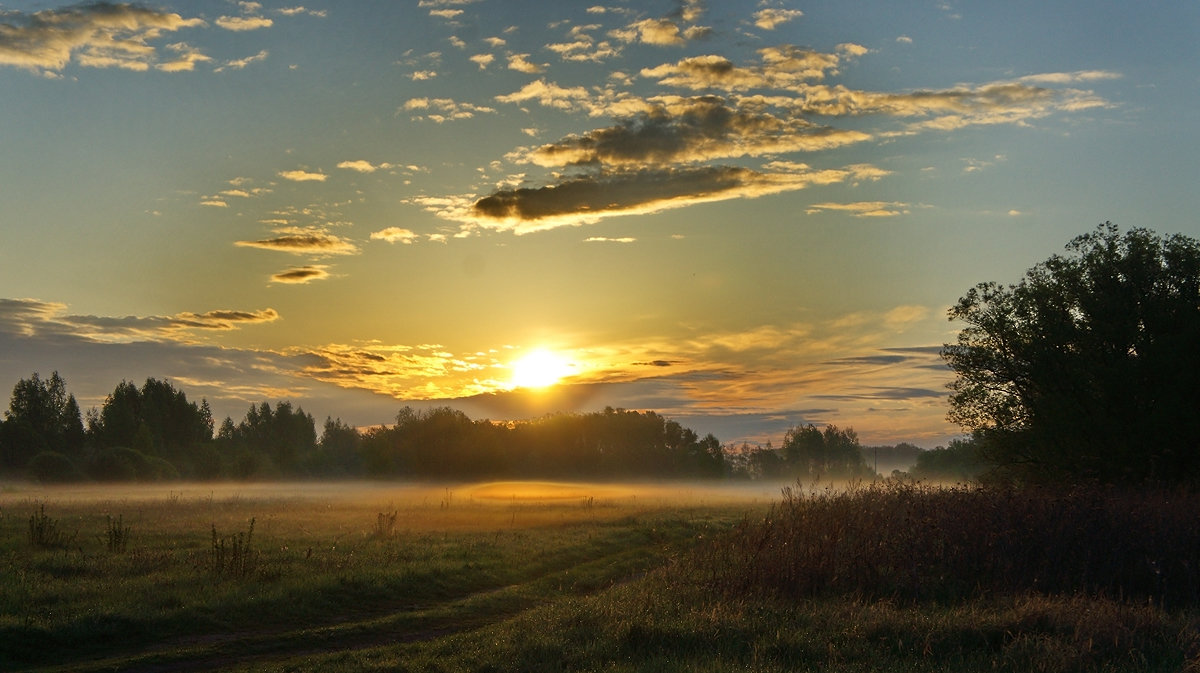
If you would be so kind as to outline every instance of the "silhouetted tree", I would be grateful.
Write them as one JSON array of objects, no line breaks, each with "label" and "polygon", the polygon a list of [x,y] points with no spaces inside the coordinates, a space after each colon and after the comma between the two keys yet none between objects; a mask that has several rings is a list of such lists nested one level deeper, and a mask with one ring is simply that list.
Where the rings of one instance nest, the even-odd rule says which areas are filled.
[{"label": "silhouetted tree", "polygon": [[1108,482],[1197,481],[1200,466],[1200,243],[1182,235],[1161,237],[1146,229],[1133,229],[1122,235],[1116,226],[1107,223],[1067,244],[1067,255],[1056,255],[1029,270],[1017,285],[983,283],[970,290],[950,311],[950,319],[965,322],[956,344],[946,344],[942,355],[958,377],[952,384],[950,419],[973,431],[983,444],[985,456],[1010,477],[1022,479],[1082,479]]},{"label": "silhouetted tree", "polygon": [[101,409],[88,417],[89,432],[96,447],[101,449],[118,447],[131,448],[147,457],[157,457],[170,461],[189,475],[196,473],[196,466],[201,463],[207,464],[201,471],[210,475],[212,471],[210,450],[199,448],[211,442],[213,430],[211,413],[206,400],[200,405],[188,401],[185,393],[166,381],[148,378],[141,389],[127,381],[122,381],[106,399]]},{"label": "silhouetted tree", "polygon": [[914,478],[964,482],[974,480],[987,468],[980,455],[978,443],[969,439],[953,439],[948,446],[921,452],[917,457],[916,463],[908,473]]},{"label": "silhouetted tree", "polygon": [[807,426],[790,428],[785,435],[782,451],[784,459],[798,478],[816,480],[826,478],[859,478],[869,475],[871,471],[863,458],[862,447],[854,430],[848,428],[844,430],[829,424],[823,431],[808,423]]},{"label": "silhouetted tree", "polygon": [[64,380],[56,370],[49,379],[41,379],[36,372],[29,379],[21,379],[14,387],[9,407],[0,428],[0,452],[5,468],[23,468],[34,455],[43,451],[54,451],[70,458],[78,457],[82,450],[84,433],[78,405],[73,395],[67,392]]}]

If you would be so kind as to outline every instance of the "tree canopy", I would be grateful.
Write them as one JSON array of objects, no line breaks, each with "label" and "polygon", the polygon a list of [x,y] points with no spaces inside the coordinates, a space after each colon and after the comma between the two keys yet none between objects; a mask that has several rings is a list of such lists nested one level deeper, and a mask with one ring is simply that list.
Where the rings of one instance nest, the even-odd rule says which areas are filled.
[{"label": "tree canopy", "polygon": [[949,418],[977,435],[986,456],[1004,474],[1024,480],[1075,479],[1122,483],[1197,481],[1200,476],[1200,243],[1183,235],[1160,236],[1147,229],[1132,229],[1122,234],[1117,226],[1107,223],[1069,242],[1064,255],[1056,255],[1030,269],[1018,284],[1005,286],[992,282],[976,285],[949,312],[950,318],[965,323],[955,344],[944,345],[943,356],[957,377],[951,386]]}]

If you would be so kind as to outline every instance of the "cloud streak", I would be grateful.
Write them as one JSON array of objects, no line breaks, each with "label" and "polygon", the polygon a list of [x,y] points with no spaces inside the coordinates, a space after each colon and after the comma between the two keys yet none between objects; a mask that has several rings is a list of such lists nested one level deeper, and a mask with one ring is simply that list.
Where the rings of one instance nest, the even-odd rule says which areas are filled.
[{"label": "cloud streak", "polygon": [[236,246],[283,252],[300,255],[345,255],[356,254],[360,251],[357,246],[349,240],[326,232],[312,231],[308,232],[289,233],[266,239],[235,241]]}]

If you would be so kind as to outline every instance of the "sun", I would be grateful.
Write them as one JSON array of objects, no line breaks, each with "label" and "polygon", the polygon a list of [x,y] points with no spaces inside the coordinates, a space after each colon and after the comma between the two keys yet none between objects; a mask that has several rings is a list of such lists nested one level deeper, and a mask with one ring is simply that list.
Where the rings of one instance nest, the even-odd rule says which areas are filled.
[{"label": "sun", "polygon": [[511,382],[514,387],[527,388],[543,388],[556,384],[570,372],[570,366],[562,357],[544,349],[538,349],[511,363],[510,367],[512,371]]}]

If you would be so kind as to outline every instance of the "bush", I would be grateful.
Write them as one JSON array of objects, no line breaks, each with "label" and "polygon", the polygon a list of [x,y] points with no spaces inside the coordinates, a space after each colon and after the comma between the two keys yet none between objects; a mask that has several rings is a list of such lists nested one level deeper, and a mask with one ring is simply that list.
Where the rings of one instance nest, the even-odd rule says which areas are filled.
[{"label": "bush", "polygon": [[91,477],[99,481],[135,481],[141,479],[149,470],[147,458],[144,454],[132,449],[124,447],[113,447],[100,450],[93,458],[88,467],[88,472]]},{"label": "bush", "polygon": [[28,464],[28,469],[31,476],[36,480],[43,483],[60,483],[81,480],[83,476],[71,460],[61,453],[50,451],[42,451],[33,457]]},{"label": "bush", "polygon": [[1097,488],[1059,489],[941,488],[896,482],[807,495],[787,488],[784,499],[762,522],[742,524],[733,534],[708,547],[697,569],[701,578],[729,596],[747,592],[796,598],[845,594],[875,598],[957,600],[999,594],[1038,593],[1060,595],[1086,594],[1174,605],[1200,605],[1200,526],[1200,494],[1168,491],[1123,491]]}]

